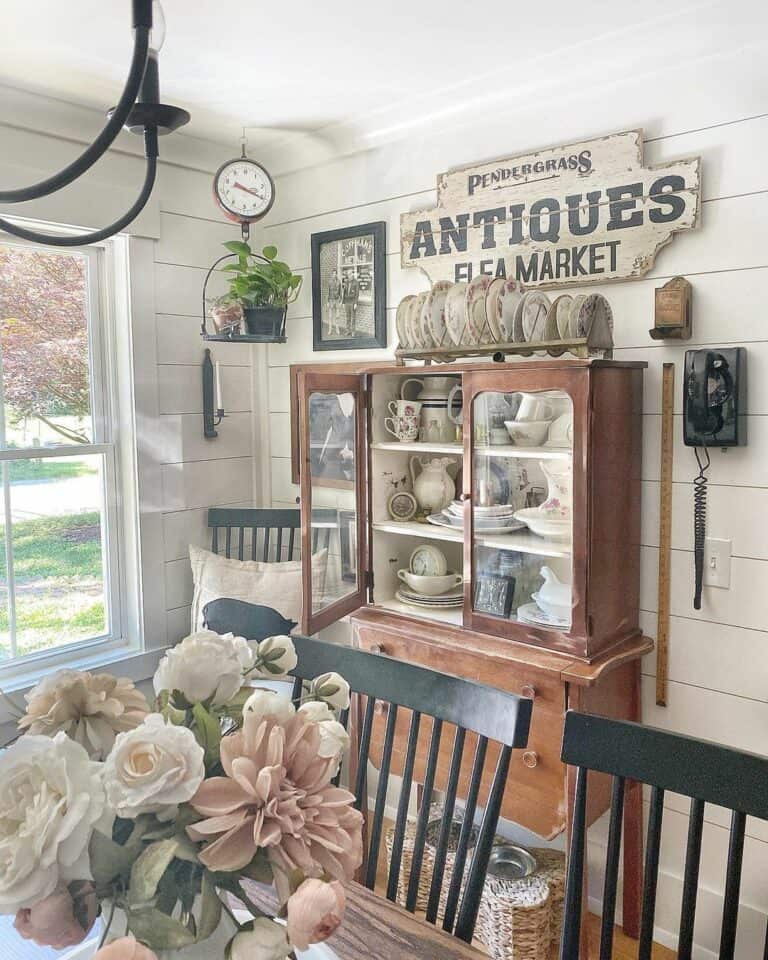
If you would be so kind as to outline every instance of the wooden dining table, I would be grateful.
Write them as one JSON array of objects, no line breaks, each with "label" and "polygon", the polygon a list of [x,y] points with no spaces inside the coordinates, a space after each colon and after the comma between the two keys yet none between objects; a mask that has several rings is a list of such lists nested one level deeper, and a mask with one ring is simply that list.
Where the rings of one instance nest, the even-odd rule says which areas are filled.
[{"label": "wooden dining table", "polygon": [[[326,944],[341,960],[487,960],[487,955],[362,886],[353,882],[345,885],[347,904],[343,923]],[[248,883],[248,894],[256,905],[266,910],[275,909],[274,889]]]}]

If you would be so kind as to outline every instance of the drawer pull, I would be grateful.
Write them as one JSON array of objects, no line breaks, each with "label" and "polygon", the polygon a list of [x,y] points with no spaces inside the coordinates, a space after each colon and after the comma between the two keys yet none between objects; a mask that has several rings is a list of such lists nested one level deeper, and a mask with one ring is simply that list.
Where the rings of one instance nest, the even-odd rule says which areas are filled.
[{"label": "drawer pull", "polygon": [[525,766],[531,769],[535,768],[538,764],[538,754],[534,751],[525,751],[523,755],[522,759]]},{"label": "drawer pull", "polygon": [[536,696],[536,689],[533,685],[529,684],[524,684],[521,689],[521,695],[526,698],[533,700],[535,700]]}]

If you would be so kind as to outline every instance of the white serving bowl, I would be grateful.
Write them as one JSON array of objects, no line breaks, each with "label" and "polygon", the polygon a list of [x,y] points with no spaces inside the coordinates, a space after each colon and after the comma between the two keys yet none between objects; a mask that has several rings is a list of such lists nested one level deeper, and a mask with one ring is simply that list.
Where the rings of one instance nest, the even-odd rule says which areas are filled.
[{"label": "white serving bowl", "polygon": [[398,577],[415,592],[428,596],[437,596],[459,585],[463,580],[462,574],[449,572],[442,576],[423,576],[414,574],[407,570],[401,568],[398,572]]},{"label": "white serving bowl", "polygon": [[548,434],[550,424],[550,420],[532,420],[530,421],[505,421],[505,426],[514,443],[520,446],[542,446]]},{"label": "white serving bowl", "polygon": [[571,529],[572,525],[571,518],[558,518],[542,513],[538,507],[516,510],[514,517],[527,525],[532,532],[538,535],[552,540],[567,541],[571,539]]}]

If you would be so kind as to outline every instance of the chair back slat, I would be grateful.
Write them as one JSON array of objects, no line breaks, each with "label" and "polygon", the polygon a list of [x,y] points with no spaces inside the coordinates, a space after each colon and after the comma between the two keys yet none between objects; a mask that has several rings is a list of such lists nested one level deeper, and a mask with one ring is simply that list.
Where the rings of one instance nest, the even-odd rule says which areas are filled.
[{"label": "chair back slat", "polygon": [[214,527],[212,533],[212,552],[218,555],[219,543],[219,532],[218,528]]},{"label": "chair back slat", "polygon": [[242,525],[241,525],[238,529],[239,533],[238,538],[238,558],[241,562],[244,558],[245,529]]},{"label": "chair back slat", "polygon": [[704,815],[704,801],[693,797],[690,805],[688,833],[681,910],[681,919],[678,946],[678,959],[683,960],[691,960],[692,954],[697,895],[701,855]]},{"label": "chair back slat", "polygon": [[613,940],[620,855],[625,787],[624,777],[613,777],[605,877],[603,900],[603,911],[601,925],[600,951],[599,956],[600,960],[611,960],[613,951]]},{"label": "chair back slat", "polygon": [[435,923],[436,921],[446,862],[449,842],[451,837],[458,784],[461,771],[466,732],[463,727],[457,727],[455,733],[449,775],[443,801],[443,808],[438,839],[435,849],[433,870],[428,899],[426,918],[428,922]]},{"label": "chair back slat", "polygon": [[638,960],[651,960],[657,889],[664,801],[664,789],[654,786],[651,791],[643,885],[641,922],[638,949]]},{"label": "chair back slat", "polygon": [[289,534],[288,553],[287,560],[294,560],[295,529],[292,526],[289,530]]},{"label": "chair back slat", "polygon": [[283,528],[279,527],[276,532],[277,532],[276,546],[275,551],[275,558],[276,562],[282,562],[282,546]]},{"label": "chair back slat", "polygon": [[[414,913],[416,906],[419,884],[423,864],[424,848],[429,817],[429,800],[422,803],[418,813],[415,832],[410,871],[406,896],[406,909]],[[442,730],[442,720],[433,717],[433,723],[426,769],[423,786],[423,793],[425,798],[430,798],[434,787]]]},{"label": "chair back slat", "polygon": [[487,752],[488,740],[484,737],[478,737],[462,823],[455,853],[452,874],[446,901],[443,923],[443,929],[450,933],[453,929],[462,886],[470,843],[475,828],[474,823],[477,807],[477,803]]},{"label": "chair back slat", "polygon": [[375,885],[383,828],[384,817],[389,781],[389,776],[396,724],[398,708],[396,704],[389,704],[387,711],[387,720],[383,751],[380,765],[374,812],[371,825],[365,885],[372,890]]},{"label": "chair back slat", "polygon": [[358,810],[363,810],[367,791],[367,765],[370,752],[370,746],[376,699],[372,696],[368,696],[360,738],[359,747],[359,755],[356,782],[354,792],[356,800],[355,805]]},{"label": "chair back slat", "polygon": [[406,826],[407,822],[413,778],[413,774],[418,744],[418,737],[421,720],[421,715],[419,711],[412,711],[405,760],[403,769],[401,790],[399,798],[392,844],[392,853],[390,859],[388,881],[386,895],[390,901],[395,902],[397,898]]},{"label": "chair back slat", "polygon": [[733,960],[735,947],[740,888],[746,821],[746,815],[741,811],[735,810],[732,814],[726,877],[720,947],[719,957],[723,960]]},{"label": "chair back slat", "polygon": [[568,922],[564,922],[560,947],[560,960],[578,960],[580,953],[580,946],[582,919],[582,901],[584,882],[584,857],[586,846],[586,812],[588,769],[580,766],[576,773],[576,782],[571,826],[570,853],[567,863],[567,876],[564,903],[564,918],[568,916]]},{"label": "chair back slat", "polygon": [[465,889],[461,903],[454,933],[460,939],[471,942],[478,914],[490,857],[493,845],[508,777],[513,747],[505,744],[500,751],[496,769],[486,804],[470,866]]}]

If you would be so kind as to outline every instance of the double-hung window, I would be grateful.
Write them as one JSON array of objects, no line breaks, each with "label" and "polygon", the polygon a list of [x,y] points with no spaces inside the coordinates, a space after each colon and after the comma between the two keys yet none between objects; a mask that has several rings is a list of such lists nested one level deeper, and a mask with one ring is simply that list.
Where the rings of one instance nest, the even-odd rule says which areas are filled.
[{"label": "double-hung window", "polygon": [[84,649],[110,644],[122,637],[120,538],[118,470],[114,431],[116,410],[110,330],[103,292],[103,249],[86,247],[67,252],[0,240],[0,672],[56,654],[80,656]]}]

